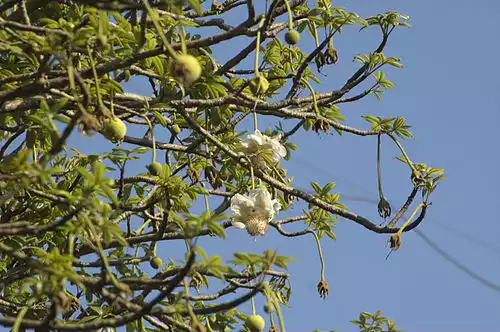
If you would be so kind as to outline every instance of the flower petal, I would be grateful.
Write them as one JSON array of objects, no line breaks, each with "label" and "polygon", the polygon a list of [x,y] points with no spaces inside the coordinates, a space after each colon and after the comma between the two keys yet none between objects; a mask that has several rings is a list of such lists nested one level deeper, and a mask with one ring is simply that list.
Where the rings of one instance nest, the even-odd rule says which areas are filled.
[{"label": "flower petal", "polygon": [[250,142],[256,146],[259,146],[264,144],[266,142],[264,141],[265,137],[259,132],[261,131],[256,130],[254,134],[249,134],[245,140],[246,141]]},{"label": "flower petal", "polygon": [[260,139],[256,139],[248,137],[242,142],[241,143],[243,152],[247,153],[248,154],[254,154],[258,149],[261,144]]},{"label": "flower petal", "polygon": [[232,220],[231,222],[232,226],[234,226],[236,228],[241,229],[245,229],[246,227],[247,226],[243,223],[238,221]]},{"label": "flower petal", "polygon": [[235,214],[243,216],[248,214],[253,209],[254,205],[254,201],[251,199],[240,194],[235,194],[231,199],[231,209]]},{"label": "flower petal", "polygon": [[277,215],[281,209],[281,205],[279,201],[275,199],[276,200],[272,200],[272,213],[270,217],[270,221],[271,220],[277,216]]},{"label": "flower petal", "polygon": [[255,189],[254,195],[252,198],[255,203],[255,207],[259,210],[263,210],[259,212],[268,212],[272,209],[272,205],[271,196],[267,189],[263,188],[257,188],[259,189]]},{"label": "flower petal", "polygon": [[287,151],[285,147],[281,144],[279,144],[279,146],[277,148],[277,152],[281,157],[285,157],[287,153]]},{"label": "flower petal", "polygon": [[277,200],[276,199],[272,201],[273,209],[277,214],[281,209],[282,208],[281,203]]}]

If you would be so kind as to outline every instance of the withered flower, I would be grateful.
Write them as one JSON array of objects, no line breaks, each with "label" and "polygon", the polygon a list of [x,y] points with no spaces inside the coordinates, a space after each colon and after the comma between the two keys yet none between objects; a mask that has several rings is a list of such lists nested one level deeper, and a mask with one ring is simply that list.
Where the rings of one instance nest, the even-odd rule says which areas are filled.
[{"label": "withered flower", "polygon": [[222,180],[220,172],[213,166],[212,165],[208,165],[204,170],[204,174],[205,178],[208,182],[214,189],[219,189],[222,185]]},{"label": "withered flower", "polygon": [[89,135],[96,131],[98,131],[101,127],[101,126],[98,119],[94,116],[88,113],[86,113],[81,116],[80,121],[80,127],[81,133],[85,135]]},{"label": "withered flower", "polygon": [[328,284],[326,280],[323,279],[318,283],[317,288],[318,292],[321,298],[326,299],[327,295],[328,297],[329,291]]},{"label": "withered flower", "polygon": [[332,65],[330,64],[336,64],[338,61],[338,54],[337,49],[332,46],[329,46],[324,55],[326,64]]},{"label": "withered flower", "polygon": [[318,133],[321,131],[328,133],[330,126],[326,121],[320,119],[315,122],[312,127],[315,132]]},{"label": "withered flower", "polygon": [[315,58],[315,62],[317,67],[317,71],[320,72],[322,67],[326,64],[326,59],[324,54],[320,51]]},{"label": "withered flower", "polygon": [[214,0],[212,4],[211,9],[212,11],[221,12],[224,8],[224,7],[223,3],[217,2],[219,1]]},{"label": "withered flower", "polygon": [[378,205],[378,212],[380,216],[380,217],[385,218],[389,217],[391,214],[391,207],[388,201],[383,197],[381,197],[379,202]]},{"label": "withered flower", "polygon": [[190,167],[189,168],[187,171],[187,174],[190,179],[191,179],[192,183],[197,183],[201,181],[198,171]]},{"label": "withered flower", "polygon": [[399,249],[402,243],[402,238],[401,233],[397,232],[397,233],[392,234],[389,241],[390,245],[390,248],[396,251]]},{"label": "withered flower", "polygon": [[269,329],[268,331],[271,332],[278,332],[279,330],[276,325],[272,324]]}]

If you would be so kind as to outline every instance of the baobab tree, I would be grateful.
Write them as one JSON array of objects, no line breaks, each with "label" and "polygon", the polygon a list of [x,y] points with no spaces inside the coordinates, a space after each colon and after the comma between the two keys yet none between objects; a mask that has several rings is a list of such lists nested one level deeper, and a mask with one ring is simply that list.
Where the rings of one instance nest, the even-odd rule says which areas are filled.
[{"label": "baobab tree", "polygon": [[[235,252],[232,261],[206,254],[198,240],[203,237],[224,238],[228,227],[240,228],[254,238],[276,230],[286,242],[292,237],[313,236],[322,267],[317,289],[320,297],[327,297],[330,286],[325,278],[321,241],[334,238],[333,225],[340,216],[372,232],[386,234],[390,248],[396,250],[402,245],[403,233],[419,226],[425,216],[430,197],[443,171],[411,160],[403,146],[404,139],[413,136],[403,116],[388,118],[365,116],[366,128],[351,127],[341,111],[342,105],[373,95],[380,99],[384,90],[394,87],[382,70],[402,67],[399,58],[383,54],[391,35],[408,26],[408,16],[392,11],[363,18],[326,0],[237,0],[219,1],[93,0],[10,0],[0,3],[0,238],[1,272],[0,323],[16,331],[108,331],[126,326],[127,331],[222,331],[242,328],[247,331],[286,329],[281,308],[289,302],[292,276],[285,271],[291,258],[278,251]],[[312,183],[312,192],[294,187],[293,177],[280,163],[293,158],[300,142],[294,139],[297,132],[305,132],[313,138],[319,135],[354,135],[378,138],[377,155],[380,219],[373,220],[347,209],[332,183]],[[377,48],[353,57],[360,67],[340,86],[318,93],[321,71],[340,64],[335,41],[345,29],[378,29],[381,37]],[[412,189],[402,207],[391,207],[383,195],[380,159],[382,144],[396,144],[407,167]],[[396,331],[393,322],[377,314],[363,313],[355,324]],[[303,214],[284,218],[279,215],[298,202],[307,203]],[[173,256],[165,249],[173,243],[183,243],[181,255]],[[303,230],[291,233],[286,227],[293,222],[303,224]],[[238,305],[251,300],[252,312],[241,312]],[[254,297],[262,296],[266,303],[263,309],[254,306]],[[126,84],[150,93],[125,93]],[[307,39],[313,47],[300,46]]]}]

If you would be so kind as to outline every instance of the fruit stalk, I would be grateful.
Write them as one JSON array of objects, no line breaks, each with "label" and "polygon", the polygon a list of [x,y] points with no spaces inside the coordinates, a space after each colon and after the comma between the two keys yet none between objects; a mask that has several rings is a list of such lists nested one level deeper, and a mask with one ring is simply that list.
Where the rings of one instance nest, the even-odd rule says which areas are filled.
[{"label": "fruit stalk", "polygon": [[294,28],[293,24],[293,20],[292,11],[290,6],[288,0],[284,0],[287,8],[288,16],[288,26],[289,30],[293,30]]},{"label": "fruit stalk", "polygon": [[308,81],[304,79],[302,79],[302,82],[307,86],[311,93],[313,99],[313,103],[314,109],[317,115],[320,113],[317,105],[317,101],[315,93],[312,87]]},{"label": "fruit stalk", "polygon": [[259,23],[258,28],[256,42],[256,48],[254,64],[254,72],[257,78],[260,75],[259,70],[259,57],[260,47],[261,33],[261,29],[265,20],[265,17],[262,17]]},{"label": "fruit stalk", "polygon": [[324,267],[324,261],[321,246],[320,241],[316,233],[317,232],[315,232],[311,230],[310,233],[313,234],[316,243],[319,256],[321,265],[321,280],[325,280]]},{"label": "fruit stalk", "polygon": [[398,140],[392,135],[388,133],[388,135],[395,143],[398,147],[402,153],[406,161],[417,178],[421,177],[420,176],[420,173],[416,168],[413,163],[409,158],[404,149]]},{"label": "fruit stalk", "polygon": [[149,4],[147,0],[143,0],[142,2],[153,22],[153,24],[159,35],[167,52],[172,58],[177,59],[177,55],[166,38],[159,24],[158,19],[155,12],[153,10]]},{"label": "fruit stalk", "polygon": [[383,191],[382,192],[381,173],[380,159],[381,149],[381,137],[380,133],[377,137],[377,170],[378,182],[378,186],[379,198],[382,199],[384,198]]}]

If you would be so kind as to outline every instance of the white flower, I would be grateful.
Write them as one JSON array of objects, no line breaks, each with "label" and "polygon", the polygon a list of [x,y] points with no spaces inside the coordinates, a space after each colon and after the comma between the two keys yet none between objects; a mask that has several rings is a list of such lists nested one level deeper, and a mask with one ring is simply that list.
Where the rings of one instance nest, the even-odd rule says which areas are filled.
[{"label": "white flower", "polygon": [[272,161],[275,163],[279,162],[282,157],[286,156],[286,151],[285,147],[281,144],[279,136],[277,137],[271,137],[264,135],[257,129],[253,134],[248,135],[242,143],[241,151],[249,155],[254,155],[264,150],[269,150],[272,152],[271,157]]},{"label": "white flower", "polygon": [[248,196],[246,196],[239,194],[234,195],[231,200],[231,209],[234,213],[232,220],[232,225],[240,229],[245,229],[246,227],[248,233],[253,236],[265,234],[269,226],[269,222],[276,216],[281,207],[280,203],[276,200],[272,200],[269,192],[264,188],[260,188],[251,190]]}]

